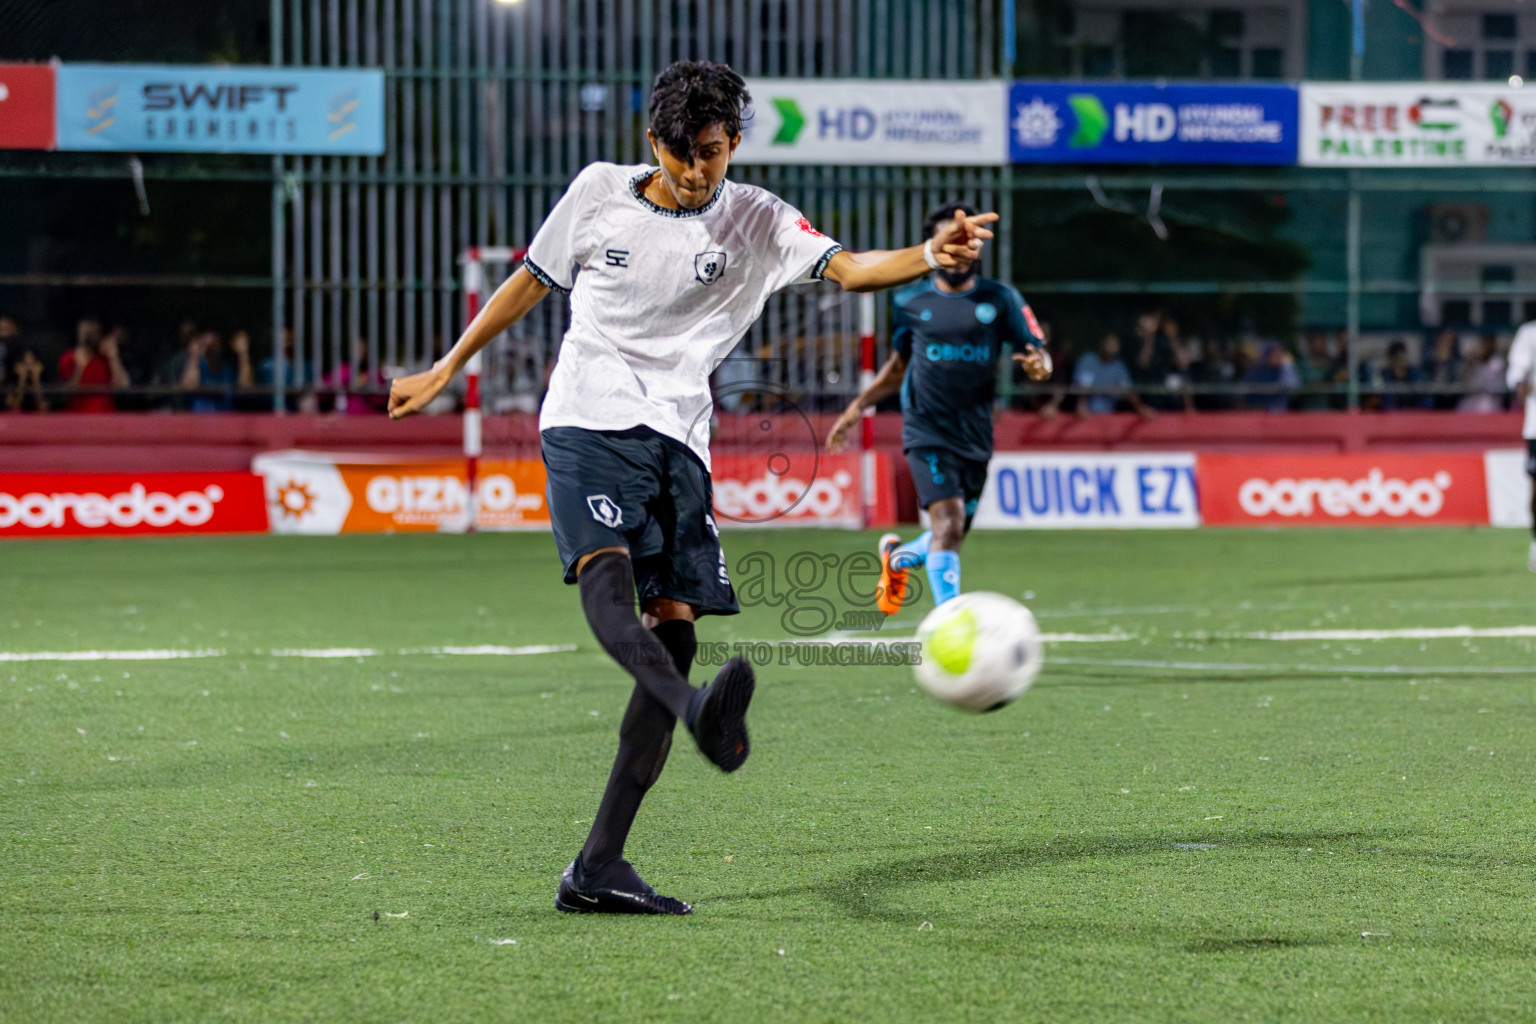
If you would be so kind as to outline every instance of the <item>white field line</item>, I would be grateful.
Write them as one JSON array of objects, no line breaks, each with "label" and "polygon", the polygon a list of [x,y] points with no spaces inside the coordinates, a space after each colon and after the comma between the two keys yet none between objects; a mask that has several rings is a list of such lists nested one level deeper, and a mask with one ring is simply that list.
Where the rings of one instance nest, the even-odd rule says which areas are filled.
[{"label": "white field line", "polygon": [[[843,645],[868,645],[877,643],[908,642],[916,639],[916,634],[886,634],[868,635],[869,631],[835,631],[819,636],[798,638],[784,637],[769,639],[729,641],[733,643],[770,643],[827,642]],[[1119,632],[1093,634],[1081,633],[1043,633],[1040,638],[1047,643],[1108,643],[1133,641],[1139,638],[1135,635]]]},{"label": "white field line", "polygon": [[283,648],[269,651],[270,656],[280,658],[336,659],[373,657],[381,652],[372,648],[322,648],[318,649],[304,648],[299,649]]},{"label": "white field line", "polygon": [[1426,676],[1461,675],[1536,675],[1536,666],[1405,666],[1395,665],[1377,666],[1279,663],[1270,664],[1127,659],[1108,659],[1057,657],[1049,659],[1047,664],[1158,669],[1182,671],[1227,671],[1244,672],[1313,673],[1340,676],[1369,675],[1403,675]]},{"label": "white field line", "polygon": [[275,649],[265,652],[235,652],[207,649],[190,650],[160,649],[59,652],[0,652],[0,662],[84,662],[107,661],[154,661],[266,655],[278,658],[336,659],[388,656],[436,655],[443,656],[520,656],[575,651],[577,644],[510,647],[492,645],[407,648],[389,652],[372,648]]},{"label": "white field line", "polygon": [[1274,641],[1291,641],[1421,639],[1508,638],[1521,638],[1536,637],[1536,626],[1525,626],[1478,628],[1467,626],[1412,628],[1367,630],[1363,629],[1336,629],[1273,631],[1230,634],[1235,638]]},{"label": "white field line", "polygon": [[141,650],[76,651],[68,652],[0,652],[0,662],[78,662],[101,661],[142,661],[210,658],[226,656],[226,651],[205,649],[189,650],[146,649]]},{"label": "white field line", "polygon": [[545,645],[528,645],[513,647],[494,645],[454,646],[428,647],[402,649],[397,653],[404,655],[481,656],[517,656],[577,651],[577,644],[547,644]]}]

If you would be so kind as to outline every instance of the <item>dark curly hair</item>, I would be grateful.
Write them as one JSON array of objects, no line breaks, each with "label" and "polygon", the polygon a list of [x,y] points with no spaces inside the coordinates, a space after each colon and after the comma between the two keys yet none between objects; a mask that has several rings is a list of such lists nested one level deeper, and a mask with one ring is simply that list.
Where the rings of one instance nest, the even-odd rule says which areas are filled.
[{"label": "dark curly hair", "polygon": [[661,72],[654,82],[650,102],[650,131],[674,154],[692,161],[696,155],[698,133],[712,125],[721,124],[728,138],[733,138],[740,133],[745,109],[751,98],[742,77],[727,65],[705,61],[687,61],[673,64]]},{"label": "dark curly hair", "polygon": [[923,236],[924,240],[932,238],[935,230],[941,223],[953,219],[957,213],[962,212],[969,216],[976,212],[974,208],[968,204],[957,202],[949,202],[930,211],[925,218],[923,229]]}]

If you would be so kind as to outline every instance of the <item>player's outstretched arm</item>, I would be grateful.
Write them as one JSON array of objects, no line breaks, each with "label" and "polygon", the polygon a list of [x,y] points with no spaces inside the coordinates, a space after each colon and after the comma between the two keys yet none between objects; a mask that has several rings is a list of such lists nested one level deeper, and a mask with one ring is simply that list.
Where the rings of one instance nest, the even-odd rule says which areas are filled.
[{"label": "player's outstretched arm", "polygon": [[[1000,219],[995,212],[968,216],[959,212],[948,226],[927,243],[898,250],[874,250],[858,253],[840,251],[831,258],[823,275],[851,292],[873,291],[906,283],[938,268],[966,270],[979,255],[982,240],[992,238],[994,234],[984,226]],[[932,264],[927,260],[930,252],[933,258]]]},{"label": "player's outstretched arm", "polygon": [[849,433],[862,417],[865,409],[875,405],[900,391],[908,366],[908,358],[899,352],[893,352],[868,388],[856,397],[838,418],[828,435],[826,443],[829,451],[835,454],[846,449]]},{"label": "player's outstretched arm", "polygon": [[395,379],[391,383],[388,407],[389,417],[397,420],[418,412],[437,397],[474,354],[528,313],[550,290],[523,267],[519,267],[498,289],[447,354],[426,371]]}]

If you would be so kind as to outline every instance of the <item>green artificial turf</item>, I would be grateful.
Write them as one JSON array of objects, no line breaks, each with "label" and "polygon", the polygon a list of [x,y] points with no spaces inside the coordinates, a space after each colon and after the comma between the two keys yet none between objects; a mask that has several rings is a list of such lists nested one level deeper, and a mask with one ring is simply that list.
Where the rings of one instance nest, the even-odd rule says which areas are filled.
[{"label": "green artificial turf", "polygon": [[[545,535],[12,542],[0,546],[0,652],[169,649],[225,652],[198,660],[0,662],[0,1021],[822,1021],[1510,1021],[1536,1018],[1536,642],[1531,637],[1288,641],[1238,635],[1278,631],[1536,624],[1536,579],[1524,570],[1525,536],[1511,531],[1287,531],[990,533],[966,542],[964,587],[1024,595],[1048,633],[1127,634],[1121,641],[1051,644],[1043,677],[1019,703],[990,716],[961,715],[918,692],[907,667],[763,667],[752,713],[754,756],[738,775],[720,776],[682,736],[631,837],[630,856],[653,885],[698,905],[686,919],[572,917],[553,911],[554,882],[581,844],[609,765],[629,681],[594,645]],[[873,545],[871,534],[757,531],[726,535],[733,567],[750,551],[771,554],[781,574],[795,552],[845,556]],[[783,605],[702,623],[702,640],[782,639]],[[411,646],[573,644],[576,652],[504,657],[398,654]],[[376,654],[318,659],[272,655],[310,648],[368,648]],[[908,636],[929,600],[885,627]],[[832,581],[820,593],[848,611]]]}]

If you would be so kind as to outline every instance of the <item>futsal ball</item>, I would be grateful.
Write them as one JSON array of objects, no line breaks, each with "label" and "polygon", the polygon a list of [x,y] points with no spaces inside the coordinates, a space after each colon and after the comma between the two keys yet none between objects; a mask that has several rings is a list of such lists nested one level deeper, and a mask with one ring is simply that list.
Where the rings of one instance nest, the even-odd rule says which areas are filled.
[{"label": "futsal ball", "polygon": [[1003,594],[971,591],[951,599],[928,614],[918,628],[917,637],[921,645],[920,662],[914,666],[917,681],[933,697],[960,708],[978,712],[997,710],[1017,699],[1031,686],[1043,664],[1043,644],[1035,619],[1027,608]]}]

